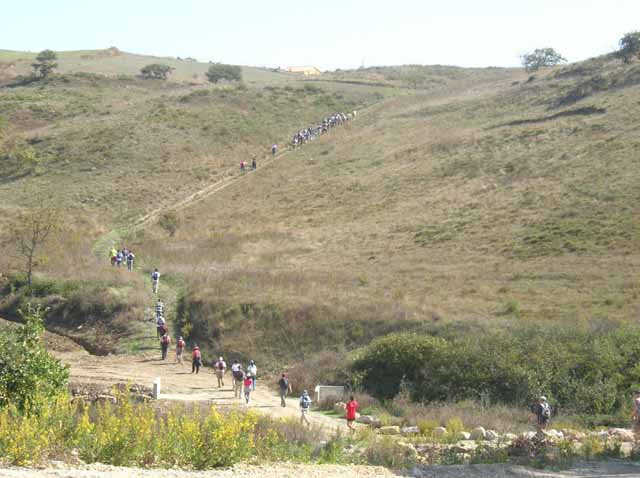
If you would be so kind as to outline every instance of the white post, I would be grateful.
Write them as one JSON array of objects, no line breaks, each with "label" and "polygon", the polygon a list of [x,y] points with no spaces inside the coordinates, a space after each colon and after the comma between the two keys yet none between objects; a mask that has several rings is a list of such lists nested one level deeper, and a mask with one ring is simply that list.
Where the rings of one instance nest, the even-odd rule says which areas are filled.
[{"label": "white post", "polygon": [[160,396],[161,390],[161,379],[162,378],[158,377],[154,380],[153,385],[153,399],[158,400]]}]

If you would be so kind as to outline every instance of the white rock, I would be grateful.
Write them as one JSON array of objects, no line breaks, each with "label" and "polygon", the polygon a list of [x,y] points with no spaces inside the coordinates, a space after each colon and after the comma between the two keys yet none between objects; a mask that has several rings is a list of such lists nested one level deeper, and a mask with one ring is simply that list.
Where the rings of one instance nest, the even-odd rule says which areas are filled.
[{"label": "white rock", "polygon": [[505,440],[509,441],[513,441],[517,439],[518,438],[517,435],[511,433],[507,433],[503,436]]},{"label": "white rock", "polygon": [[420,433],[419,427],[415,426],[410,426],[408,427],[402,427],[401,430],[401,434],[404,435],[416,435]]},{"label": "white rock", "polygon": [[462,431],[458,433],[456,437],[459,441],[463,441],[470,440],[470,435],[472,435],[468,432]]},{"label": "white rock", "polygon": [[498,433],[493,430],[487,430],[486,432],[485,439],[491,441],[493,441],[499,439],[499,437]]},{"label": "white rock", "polygon": [[612,428],[607,432],[611,437],[619,440],[623,442],[635,442],[635,436],[632,430],[625,429],[619,428]]},{"label": "white rock", "polygon": [[484,440],[486,439],[486,430],[482,427],[476,427],[478,428],[473,429],[470,434],[470,439],[475,441]]}]

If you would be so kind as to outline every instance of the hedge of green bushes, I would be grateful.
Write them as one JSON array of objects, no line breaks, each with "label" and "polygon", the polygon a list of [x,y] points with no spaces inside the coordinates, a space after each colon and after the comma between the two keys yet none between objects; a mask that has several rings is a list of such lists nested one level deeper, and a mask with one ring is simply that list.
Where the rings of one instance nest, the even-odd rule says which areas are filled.
[{"label": "hedge of green bushes", "polygon": [[398,394],[402,383],[414,400],[424,402],[472,399],[527,406],[537,395],[546,394],[557,409],[580,414],[616,414],[628,406],[630,393],[640,382],[640,328],[632,326],[618,326],[595,332],[591,327],[578,327],[558,329],[543,323],[539,326],[523,327],[516,331],[484,333],[473,336],[455,336],[441,337],[413,334],[392,334],[375,341],[358,353],[353,366],[357,384],[379,399],[389,399]]}]

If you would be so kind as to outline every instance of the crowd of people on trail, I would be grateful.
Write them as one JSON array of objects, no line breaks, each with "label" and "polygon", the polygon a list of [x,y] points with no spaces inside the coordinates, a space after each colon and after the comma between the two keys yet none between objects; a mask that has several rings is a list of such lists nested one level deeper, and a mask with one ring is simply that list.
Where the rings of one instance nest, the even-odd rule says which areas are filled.
[{"label": "crowd of people on trail", "polygon": [[117,249],[113,246],[109,252],[110,264],[114,267],[120,267],[126,264],[128,270],[131,271],[133,270],[135,259],[135,255],[132,251],[125,247],[121,249]]},{"label": "crowd of people on trail", "polygon": [[[337,126],[347,123],[355,119],[358,112],[354,111],[351,113],[346,114],[342,112],[336,113],[325,118],[319,123],[300,130],[293,135],[292,142],[291,144],[294,149],[303,145],[319,136],[328,133],[329,131]],[[272,154],[275,154],[272,146]]]}]

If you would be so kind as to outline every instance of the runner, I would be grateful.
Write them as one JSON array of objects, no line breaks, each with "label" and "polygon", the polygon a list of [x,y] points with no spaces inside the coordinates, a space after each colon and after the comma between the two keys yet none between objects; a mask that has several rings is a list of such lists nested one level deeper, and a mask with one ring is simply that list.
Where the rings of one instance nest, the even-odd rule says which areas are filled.
[{"label": "runner", "polygon": [[151,275],[152,283],[152,290],[155,295],[158,291],[159,284],[160,274],[157,267]]},{"label": "runner", "polygon": [[182,336],[180,336],[176,344],[176,362],[182,364],[183,357],[183,353],[186,345],[184,340]]},{"label": "runner", "polygon": [[300,424],[306,423],[307,425],[311,425],[307,417],[307,413],[309,412],[311,405],[312,401],[309,395],[307,390],[304,390],[302,395],[300,398],[299,402],[301,417]]},{"label": "runner", "polygon": [[287,375],[283,373],[278,383],[280,393],[281,405],[282,407],[286,407],[286,398],[289,393],[292,393],[292,388]]},{"label": "runner", "polygon": [[227,366],[221,355],[215,365],[215,371],[218,382],[218,388],[224,387],[224,383],[223,379]]},{"label": "runner", "polygon": [[250,400],[250,396],[252,389],[253,382],[252,377],[252,376],[249,372],[243,382],[244,390],[244,395],[247,406],[248,405]]},{"label": "runner", "polygon": [[168,334],[165,332],[160,341],[162,354],[162,360],[165,360],[167,356],[168,349],[171,343],[171,340]]},{"label": "runner", "polygon": [[252,380],[252,389],[255,390],[256,388],[257,368],[256,364],[252,359],[247,367],[247,371],[250,376],[251,376]]},{"label": "runner", "polygon": [[355,395],[351,395],[349,400],[345,406],[345,412],[346,410],[345,417],[347,422],[347,426],[353,434],[355,431],[354,423],[357,417],[357,412],[359,405],[355,399]]},{"label": "runner", "polygon": [[199,372],[199,370],[202,364],[201,353],[198,345],[196,344],[195,343],[192,353],[192,374],[195,372],[197,375]]}]

